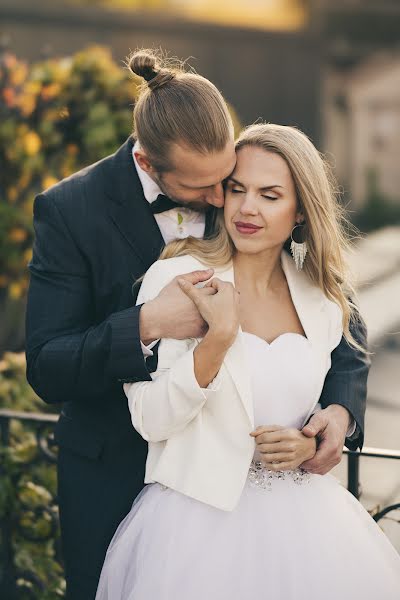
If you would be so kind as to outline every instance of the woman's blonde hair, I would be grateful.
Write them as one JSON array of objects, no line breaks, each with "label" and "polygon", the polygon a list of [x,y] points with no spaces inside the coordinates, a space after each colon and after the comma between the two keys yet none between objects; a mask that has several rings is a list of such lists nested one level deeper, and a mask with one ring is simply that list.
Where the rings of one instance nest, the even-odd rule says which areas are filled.
[{"label": "woman's blonde hair", "polygon": [[[338,199],[338,191],[330,167],[305,134],[293,127],[270,124],[254,124],[243,130],[236,142],[236,152],[247,146],[251,146],[280,155],[287,163],[294,181],[299,209],[303,214],[305,221],[303,233],[307,244],[308,251],[304,264],[304,270],[312,281],[322,290],[327,297],[338,304],[343,312],[343,324],[344,336],[353,347],[365,351],[353,337],[349,329],[351,319],[357,319],[358,311],[354,302],[355,294],[349,275],[346,259],[346,254],[350,251],[349,224],[345,216],[345,211]],[[235,249],[224,225],[221,209],[217,217],[216,231],[210,240],[190,238],[173,242],[164,249],[161,259],[189,253],[208,266],[217,266],[227,264],[234,254]],[[285,249],[289,251],[290,239],[285,242]]]},{"label": "woman's blonde hair", "polygon": [[160,52],[142,49],[132,53],[126,63],[131,72],[144,79],[134,110],[134,133],[155,169],[160,173],[170,170],[172,167],[169,155],[170,145],[178,142],[201,153],[218,152],[224,150],[228,142],[233,139],[234,131],[233,123],[226,102],[217,88],[207,79],[193,72],[185,71],[185,63],[174,59],[168,59]]}]

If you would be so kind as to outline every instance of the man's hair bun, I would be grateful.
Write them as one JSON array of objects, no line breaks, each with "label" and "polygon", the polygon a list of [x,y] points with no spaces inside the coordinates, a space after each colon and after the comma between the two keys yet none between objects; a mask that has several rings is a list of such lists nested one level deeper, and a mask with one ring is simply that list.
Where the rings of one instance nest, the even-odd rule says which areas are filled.
[{"label": "man's hair bun", "polygon": [[166,83],[175,77],[175,72],[166,68],[162,68],[161,62],[157,55],[151,51],[147,50],[138,50],[131,54],[127,61],[127,65],[131,72],[138,76],[143,78],[147,83],[149,88],[153,91]]}]

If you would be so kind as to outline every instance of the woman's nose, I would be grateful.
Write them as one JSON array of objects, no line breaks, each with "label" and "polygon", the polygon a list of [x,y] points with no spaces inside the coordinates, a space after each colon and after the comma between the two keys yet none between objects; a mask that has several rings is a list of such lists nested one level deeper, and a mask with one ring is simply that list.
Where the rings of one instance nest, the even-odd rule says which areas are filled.
[{"label": "woman's nose", "polygon": [[243,201],[240,208],[240,212],[245,215],[254,215],[258,214],[258,210],[256,200],[249,195],[244,195],[243,197]]}]

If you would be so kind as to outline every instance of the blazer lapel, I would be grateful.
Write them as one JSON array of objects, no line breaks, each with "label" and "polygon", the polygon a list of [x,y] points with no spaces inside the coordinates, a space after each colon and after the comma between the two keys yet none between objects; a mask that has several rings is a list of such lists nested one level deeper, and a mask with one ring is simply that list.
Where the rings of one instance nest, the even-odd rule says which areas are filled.
[{"label": "blazer lapel", "polygon": [[111,221],[128,243],[143,264],[144,273],[158,257],[164,245],[161,233],[143,193],[143,190],[132,157],[133,138],[131,136],[114,155],[109,171],[106,175],[106,182],[108,194],[110,198],[109,214]]},{"label": "blazer lapel", "polygon": [[320,347],[324,345],[324,340],[326,336],[326,329],[324,326],[324,320],[323,309],[327,300],[323,292],[315,285],[310,280],[306,273],[302,271],[297,271],[294,261],[284,249],[281,255],[282,267],[285,274],[293,303],[306,335],[314,347]]},{"label": "blazer lapel", "polygon": [[[304,272],[296,270],[295,263],[286,251],[282,251],[281,258],[282,265],[288,284],[292,300],[306,335],[318,354],[323,346],[326,333],[323,310],[326,298],[322,291],[312,283]],[[250,374],[249,369],[245,367],[247,361],[246,350],[244,346],[242,329],[239,327],[238,335],[226,355],[224,361],[225,366],[234,382],[247,414],[251,425],[254,426],[254,410]],[[233,266],[231,262],[228,267],[221,269],[216,269],[216,276],[235,285]]]}]

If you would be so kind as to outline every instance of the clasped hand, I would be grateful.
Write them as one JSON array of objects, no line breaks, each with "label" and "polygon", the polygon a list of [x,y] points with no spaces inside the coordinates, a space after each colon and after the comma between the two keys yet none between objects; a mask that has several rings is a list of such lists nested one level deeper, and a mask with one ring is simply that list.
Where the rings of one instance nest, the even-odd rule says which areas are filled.
[{"label": "clasped hand", "polygon": [[294,428],[286,428],[276,425],[257,427],[250,435],[255,438],[256,446],[262,461],[267,468],[273,471],[288,470],[293,470],[300,466],[303,462],[312,458],[316,452],[316,437],[307,437],[300,431]]}]

